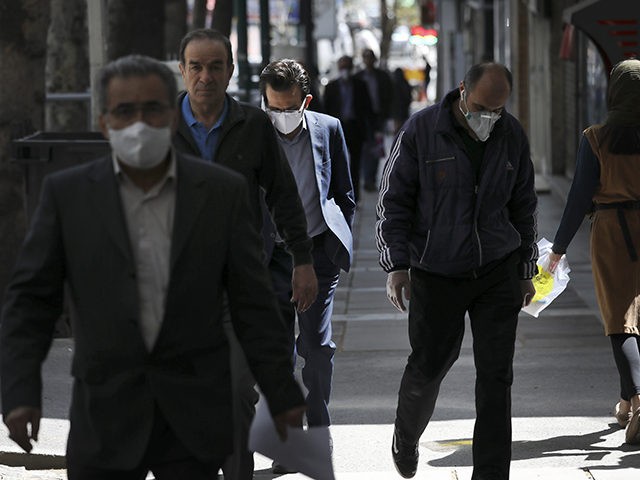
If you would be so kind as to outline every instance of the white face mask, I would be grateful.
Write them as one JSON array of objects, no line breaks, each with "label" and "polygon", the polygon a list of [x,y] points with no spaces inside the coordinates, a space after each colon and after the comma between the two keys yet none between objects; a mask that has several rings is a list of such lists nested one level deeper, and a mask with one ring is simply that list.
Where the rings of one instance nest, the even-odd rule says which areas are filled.
[{"label": "white face mask", "polygon": [[306,98],[305,98],[297,111],[274,111],[265,106],[264,100],[263,98],[262,103],[263,109],[268,115],[276,129],[281,133],[285,135],[292,133],[302,122]]},{"label": "white face mask", "polygon": [[349,79],[350,75],[350,70],[348,69],[340,69],[339,71],[339,75],[341,79],[345,80]]},{"label": "white face mask", "polygon": [[112,149],[118,159],[124,164],[137,169],[149,169],[158,165],[165,159],[171,143],[171,130],[169,126],[160,128],[152,127],[141,120],[131,125],[122,129],[116,130],[109,128],[109,141]]},{"label": "white face mask", "polygon": [[[490,134],[494,127],[496,122],[501,118],[500,114],[488,111],[470,112],[466,103],[466,98],[465,91],[462,91],[461,100],[459,104],[459,109],[465,118],[469,127],[472,129],[480,141],[484,142],[489,138]],[[464,102],[467,111],[466,113],[461,109],[462,102]]]}]

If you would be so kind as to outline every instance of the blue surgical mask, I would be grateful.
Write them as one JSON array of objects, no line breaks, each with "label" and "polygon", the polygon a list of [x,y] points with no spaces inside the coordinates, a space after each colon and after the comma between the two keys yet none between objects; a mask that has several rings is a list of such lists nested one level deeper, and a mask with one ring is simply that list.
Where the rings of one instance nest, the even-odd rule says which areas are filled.
[{"label": "blue surgical mask", "polygon": [[[494,127],[496,122],[501,118],[500,114],[488,111],[484,111],[470,112],[466,100],[466,91],[463,90],[459,107],[460,111],[463,115],[468,125],[474,132],[480,141],[484,142],[489,138],[490,134]],[[461,106],[464,101],[467,112],[463,111]]]}]

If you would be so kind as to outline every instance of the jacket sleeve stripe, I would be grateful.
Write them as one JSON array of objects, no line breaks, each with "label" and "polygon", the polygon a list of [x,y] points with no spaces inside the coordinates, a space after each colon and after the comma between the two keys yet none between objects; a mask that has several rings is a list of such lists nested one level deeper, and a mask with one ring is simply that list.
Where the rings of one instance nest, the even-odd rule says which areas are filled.
[{"label": "jacket sleeve stripe", "polygon": [[399,156],[400,147],[404,131],[401,131],[397,137],[389,156],[388,160],[384,168],[380,185],[379,197],[377,205],[377,215],[378,219],[376,223],[376,243],[380,256],[380,264],[385,271],[390,271],[394,267],[389,246],[385,240],[383,232],[386,219],[385,214],[385,197],[389,189],[389,177]]}]

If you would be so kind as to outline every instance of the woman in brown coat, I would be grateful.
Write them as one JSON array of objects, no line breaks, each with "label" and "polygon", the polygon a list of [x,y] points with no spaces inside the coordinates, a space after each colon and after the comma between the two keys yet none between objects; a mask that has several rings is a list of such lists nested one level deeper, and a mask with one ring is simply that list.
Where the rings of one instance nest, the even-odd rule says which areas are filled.
[{"label": "woman in brown coat", "polygon": [[612,69],[607,96],[608,114],[605,123],[586,128],[579,148],[576,171],[562,219],[554,240],[550,269],[553,270],[575,234],[585,214],[593,209],[593,222],[591,232],[591,254],[593,275],[597,298],[606,333],[610,337],[621,386],[620,400],[615,409],[616,420],[626,431],[625,439],[627,444],[640,444],[640,261],[638,257],[640,249],[640,60],[621,61]]}]

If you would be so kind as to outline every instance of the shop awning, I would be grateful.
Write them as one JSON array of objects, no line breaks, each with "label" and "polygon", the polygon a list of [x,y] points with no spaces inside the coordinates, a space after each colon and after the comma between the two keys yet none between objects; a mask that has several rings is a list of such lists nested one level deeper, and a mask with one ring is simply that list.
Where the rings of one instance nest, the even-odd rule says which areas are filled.
[{"label": "shop awning", "polygon": [[564,10],[563,17],[566,24],[572,25],[588,36],[602,53],[605,64],[609,69],[614,64],[627,58],[640,57],[640,2],[625,0],[586,0]]}]

